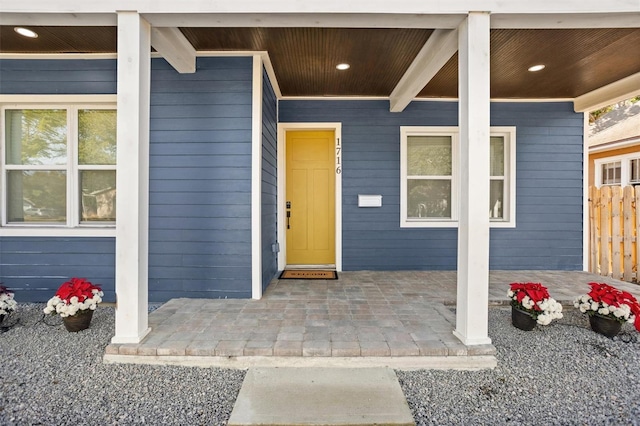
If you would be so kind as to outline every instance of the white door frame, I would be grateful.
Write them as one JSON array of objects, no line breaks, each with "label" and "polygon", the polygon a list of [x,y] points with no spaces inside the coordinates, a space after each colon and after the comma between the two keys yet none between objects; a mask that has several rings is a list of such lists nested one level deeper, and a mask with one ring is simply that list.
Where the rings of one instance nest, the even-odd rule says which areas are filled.
[{"label": "white door frame", "polygon": [[[286,199],[286,135],[288,131],[312,130],[329,130],[335,132],[336,153],[335,162],[336,172],[335,189],[335,265],[338,272],[342,272],[342,148],[341,123],[278,123],[278,139],[277,154],[278,180],[277,195],[278,239],[280,246],[280,250],[278,254],[278,270],[284,270],[287,263],[286,254],[286,220],[282,220],[286,217],[286,211],[285,207]],[[339,166],[340,173],[337,172]]]}]

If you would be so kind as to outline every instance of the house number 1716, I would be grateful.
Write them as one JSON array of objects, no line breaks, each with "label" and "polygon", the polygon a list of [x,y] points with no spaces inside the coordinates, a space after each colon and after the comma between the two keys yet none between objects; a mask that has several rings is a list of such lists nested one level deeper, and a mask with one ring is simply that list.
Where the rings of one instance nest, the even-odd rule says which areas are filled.
[{"label": "house number 1716", "polygon": [[342,169],[341,160],[341,149],[340,140],[341,139],[337,138],[336,145],[336,174],[341,174]]}]

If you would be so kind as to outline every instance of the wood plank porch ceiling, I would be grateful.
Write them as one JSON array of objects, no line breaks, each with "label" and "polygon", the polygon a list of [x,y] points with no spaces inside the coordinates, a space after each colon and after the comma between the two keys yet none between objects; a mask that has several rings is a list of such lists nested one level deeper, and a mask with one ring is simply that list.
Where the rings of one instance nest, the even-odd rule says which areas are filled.
[{"label": "wood plank porch ceiling", "polygon": [[[180,28],[197,51],[268,51],[283,95],[288,96],[389,96],[393,89],[431,34],[430,29],[278,28]],[[574,98],[640,71],[640,29],[566,29],[522,30],[495,29],[491,31],[491,96],[495,98]],[[16,34],[11,26],[1,26],[0,31],[0,53],[116,53],[116,27],[29,27],[39,33],[38,39],[27,39]],[[419,93],[418,97],[457,97],[457,55],[454,55],[425,88]],[[545,64],[547,68],[537,73],[528,72],[527,68],[536,64]],[[352,66],[348,71],[337,71],[334,66],[345,61]]]}]

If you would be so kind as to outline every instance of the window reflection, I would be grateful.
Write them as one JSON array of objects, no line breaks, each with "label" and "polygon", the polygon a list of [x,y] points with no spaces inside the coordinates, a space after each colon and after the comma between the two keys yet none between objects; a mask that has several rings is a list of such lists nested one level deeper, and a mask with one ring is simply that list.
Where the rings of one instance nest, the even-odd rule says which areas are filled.
[{"label": "window reflection", "polygon": [[7,164],[16,165],[64,165],[67,161],[67,115],[65,110],[47,109],[40,110],[7,110],[5,119],[6,127],[6,158]]}]

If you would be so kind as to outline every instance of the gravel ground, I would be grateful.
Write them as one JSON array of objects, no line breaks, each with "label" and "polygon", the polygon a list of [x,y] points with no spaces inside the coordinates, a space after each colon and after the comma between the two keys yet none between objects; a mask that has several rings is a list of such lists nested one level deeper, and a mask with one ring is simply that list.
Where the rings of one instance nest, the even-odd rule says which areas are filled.
[{"label": "gravel ground", "polygon": [[[490,308],[490,335],[497,349],[498,367],[493,370],[472,372],[450,371],[397,371],[398,378],[418,425],[538,425],[640,425],[640,335],[629,325],[624,325],[623,334],[611,340],[590,331],[587,319],[571,308],[566,309],[565,318],[529,332],[520,331],[510,324],[510,308]],[[90,329],[77,333],[67,333],[58,317],[46,317],[46,324],[41,321],[43,304],[19,305],[19,314],[5,321],[4,327],[18,316],[21,322],[0,336],[0,425],[95,425],[161,424],[166,425],[226,424],[244,377],[244,371],[167,366],[121,365],[106,365],[101,362],[104,349],[113,334],[114,308],[100,306],[95,314]]]},{"label": "gravel ground", "polygon": [[489,324],[492,341],[497,348],[498,367],[493,370],[472,372],[454,371],[432,371],[396,372],[417,424],[424,425],[640,425],[640,344],[637,339],[639,335],[630,324],[625,324],[621,334],[613,339],[598,335],[589,328],[588,319],[573,308],[565,308],[564,318],[544,327],[538,326],[530,332],[520,331],[511,325],[510,308],[490,308]]},{"label": "gravel ground", "polygon": [[106,365],[101,362],[104,350],[114,333],[114,308],[101,306],[96,310],[90,328],[77,333],[68,333],[57,316],[47,316],[45,321],[56,326],[49,326],[40,321],[44,304],[20,305],[18,312],[0,325],[5,326],[19,318],[20,323],[0,335],[0,425],[124,425],[141,424],[164,425],[226,425],[245,375],[245,371],[167,366],[121,365]]}]

